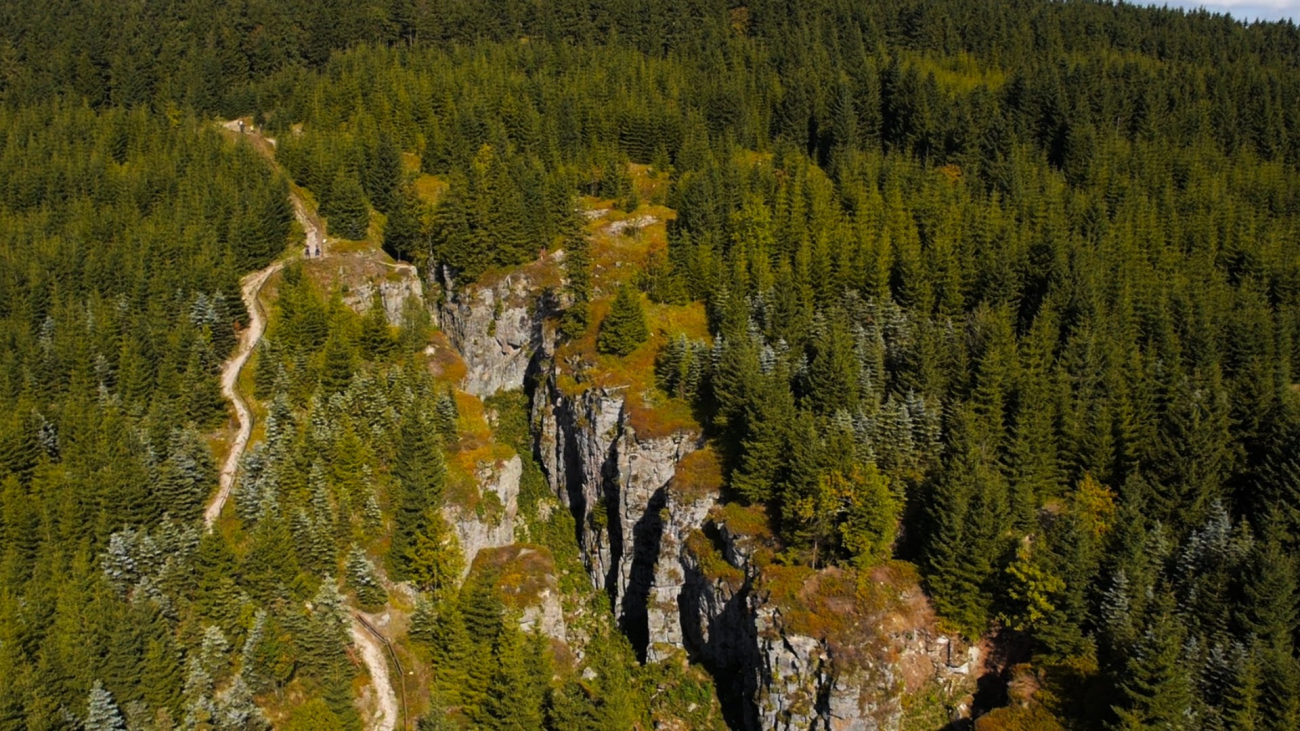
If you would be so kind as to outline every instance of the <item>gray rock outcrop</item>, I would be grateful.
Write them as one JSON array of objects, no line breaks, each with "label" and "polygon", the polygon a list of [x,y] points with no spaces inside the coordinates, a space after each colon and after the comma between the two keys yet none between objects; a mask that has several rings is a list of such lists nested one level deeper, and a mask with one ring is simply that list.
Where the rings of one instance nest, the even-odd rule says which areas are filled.
[{"label": "gray rock outcrop", "polygon": [[396,327],[402,324],[404,312],[408,299],[413,298],[422,305],[424,301],[423,286],[418,275],[413,267],[400,266],[383,273],[380,278],[374,280],[368,279],[352,285],[343,296],[344,303],[358,313],[364,314],[374,305],[377,293],[379,303],[383,308],[389,324]]},{"label": "gray rock outcrop", "polygon": [[557,306],[545,293],[528,268],[516,270],[492,283],[484,285],[474,284],[459,290],[448,277],[444,282],[446,296],[438,311],[440,325],[465,363],[467,371],[461,389],[479,397],[489,396],[499,391],[521,389],[534,355],[543,345],[545,315]]},{"label": "gray rock outcrop", "polygon": [[480,551],[514,544],[522,463],[517,455],[509,459],[492,465],[484,465],[476,475],[480,493],[485,496],[489,494],[494,495],[493,510],[467,510],[455,505],[444,505],[443,516],[454,529],[464,558],[463,580]]},{"label": "gray rock outcrop", "polygon": [[888,578],[870,577],[891,600],[880,606],[863,607],[855,595],[858,577],[839,568],[793,574],[793,605],[788,585],[774,592],[777,583],[792,584],[789,570],[756,568],[752,541],[729,530],[724,524],[707,526],[712,538],[697,532],[686,545],[687,582],[681,594],[685,647],[712,671],[734,727],[753,729],[856,731],[898,728],[902,720],[904,695],[936,687],[955,719],[969,711],[967,701],[980,660],[979,650],[935,631],[928,604],[910,579],[895,587]]},{"label": "gray rock outcrop", "polygon": [[[904,696],[938,686],[955,714],[961,712],[979,662],[979,652],[938,633],[914,578],[866,578],[905,598],[889,608],[859,606],[851,581],[841,569],[803,570],[792,578],[769,566],[770,540],[741,534],[720,516],[717,490],[684,489],[674,482],[685,459],[704,446],[698,432],[687,429],[655,434],[637,433],[626,388],[583,379],[581,363],[559,363],[544,318],[560,306],[525,267],[490,284],[449,291],[438,311],[442,327],[467,365],[462,389],[480,396],[524,387],[526,376],[535,375],[531,419],[535,455],[557,499],[575,518],[581,555],[593,585],[607,593],[620,625],[643,661],[667,661],[681,653],[713,674],[727,719],[732,728],[849,730],[892,729],[901,725]],[[528,548],[513,545],[521,464],[518,458],[486,468],[478,477],[482,491],[495,493],[503,507],[498,516],[449,511],[469,565],[483,551],[502,560],[525,560]],[[566,629],[559,590],[552,577],[518,592],[522,624],[561,640],[581,629]],[[824,627],[809,616],[835,619]]]},{"label": "gray rock outcrop", "polygon": [[580,549],[594,585],[608,593],[623,628],[643,659],[652,645],[678,645],[682,632],[676,617],[676,600],[685,579],[679,559],[674,557],[686,536],[713,503],[683,505],[669,497],[669,484],[681,459],[701,445],[698,433],[679,431],[663,437],[640,438],[629,421],[623,390],[592,387],[570,396],[557,388],[554,370],[534,394],[534,424],[538,424],[537,449],[543,471],[563,505],[573,513],[578,524]]}]

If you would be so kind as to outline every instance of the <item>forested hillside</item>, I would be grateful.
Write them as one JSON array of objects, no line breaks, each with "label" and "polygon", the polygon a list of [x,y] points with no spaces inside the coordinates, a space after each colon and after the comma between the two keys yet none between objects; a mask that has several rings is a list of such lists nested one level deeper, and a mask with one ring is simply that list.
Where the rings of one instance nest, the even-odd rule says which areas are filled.
[{"label": "forested hillside", "polygon": [[[553,2],[214,0],[98,3],[61,0],[0,8],[0,728],[756,728],[1293,728],[1300,720],[1300,32],[1292,22],[1245,25],[1223,16],[1092,2],[566,0]],[[240,278],[275,262],[254,297],[270,321],[238,383],[255,424],[231,501],[209,532],[200,520],[236,426],[217,379],[250,323]],[[394,644],[391,684],[365,662],[361,618]],[[321,258],[309,251],[321,218],[330,239]],[[384,692],[402,699],[400,719],[382,713]]]}]

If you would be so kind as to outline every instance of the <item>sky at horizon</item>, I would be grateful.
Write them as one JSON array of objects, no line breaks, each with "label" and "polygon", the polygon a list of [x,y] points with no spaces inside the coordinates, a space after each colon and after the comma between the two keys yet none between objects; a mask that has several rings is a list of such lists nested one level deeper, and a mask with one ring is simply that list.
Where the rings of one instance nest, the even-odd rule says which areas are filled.
[{"label": "sky at horizon", "polygon": [[[1169,7],[1180,7],[1189,9],[1206,8],[1209,12],[1230,14],[1234,17],[1246,21],[1291,19],[1300,22],[1300,0],[1215,0],[1211,2],[1200,2],[1193,0],[1167,0]],[[1146,4],[1162,5],[1166,2],[1151,2],[1147,0]]]}]

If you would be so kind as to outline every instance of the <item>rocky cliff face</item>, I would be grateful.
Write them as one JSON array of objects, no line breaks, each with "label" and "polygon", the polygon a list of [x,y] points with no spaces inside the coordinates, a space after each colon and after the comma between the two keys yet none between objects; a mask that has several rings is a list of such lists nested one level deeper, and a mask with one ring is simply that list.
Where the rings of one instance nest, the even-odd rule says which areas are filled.
[{"label": "rocky cliff face", "polygon": [[[448,295],[439,309],[441,325],[467,365],[462,388],[478,396],[525,387],[525,375],[535,375],[531,417],[536,457],[558,499],[575,517],[581,552],[592,583],[608,594],[620,624],[644,661],[663,662],[682,653],[714,674],[730,726],[745,729],[896,729],[902,718],[905,697],[935,690],[954,714],[963,711],[979,653],[935,632],[932,615],[914,576],[883,569],[869,576],[838,569],[817,571],[772,565],[772,537],[763,532],[767,520],[719,506],[720,469],[696,429],[638,430],[628,387],[574,376],[585,364],[559,362],[544,317],[559,308],[532,265],[490,283]],[[532,555],[513,543],[519,472],[518,459],[480,475],[480,485],[496,493],[506,507],[501,520],[490,524],[474,515],[456,514],[453,520],[468,560],[517,561]],[[544,582],[519,593],[524,620],[561,639],[565,635],[557,589]]]},{"label": "rocky cliff face", "polygon": [[306,259],[303,263],[305,270],[326,290],[339,289],[344,303],[359,314],[365,314],[377,302],[383,308],[389,323],[394,326],[401,325],[408,299],[419,305],[424,305],[424,285],[415,267],[407,264],[394,263],[382,252],[368,249],[363,251],[340,252],[325,258]]},{"label": "rocky cliff face", "polygon": [[[534,422],[537,427],[537,450],[543,470],[561,502],[572,511],[579,526],[579,542],[592,582],[608,594],[624,630],[642,658],[653,645],[679,645],[681,633],[675,603],[684,578],[678,560],[673,557],[684,538],[708,510],[713,501],[692,501],[684,505],[670,493],[670,484],[681,459],[701,446],[698,433],[684,431],[648,438],[639,437],[628,416],[624,394],[618,389],[594,387],[570,395],[558,388],[559,376],[553,368],[533,396]],[[662,657],[657,649],[651,660]]]},{"label": "rocky cliff face", "polygon": [[687,649],[713,672],[733,726],[750,729],[821,729],[843,731],[898,728],[903,717],[905,697],[928,693],[939,699],[953,720],[967,714],[980,652],[934,630],[933,614],[913,575],[886,567],[867,574],[833,568],[816,571],[807,568],[767,565],[761,540],[732,531],[716,510],[706,531],[695,533],[686,544],[687,581],[680,597]]},{"label": "rocky cliff face", "polygon": [[516,390],[523,387],[526,374],[535,353],[543,346],[543,318],[557,306],[553,296],[546,293],[553,273],[540,262],[512,272],[494,281],[457,288],[452,280],[444,276],[443,285],[446,295],[438,310],[439,323],[466,364],[467,373],[461,386],[466,392],[483,398],[504,390]]},{"label": "rocky cliff face", "polygon": [[514,544],[522,463],[518,455],[491,465],[483,465],[476,476],[480,493],[495,495],[500,506],[500,510],[484,511],[470,511],[454,505],[445,505],[442,514],[455,531],[465,560],[462,575],[463,579],[481,551]]},{"label": "rocky cliff face", "polygon": [[423,304],[423,289],[421,281],[413,269],[400,268],[394,270],[381,279],[374,281],[365,281],[352,288],[343,297],[345,303],[359,313],[365,313],[376,301],[376,293],[390,325],[399,327],[402,323],[403,313],[408,299],[414,298],[416,302]]}]

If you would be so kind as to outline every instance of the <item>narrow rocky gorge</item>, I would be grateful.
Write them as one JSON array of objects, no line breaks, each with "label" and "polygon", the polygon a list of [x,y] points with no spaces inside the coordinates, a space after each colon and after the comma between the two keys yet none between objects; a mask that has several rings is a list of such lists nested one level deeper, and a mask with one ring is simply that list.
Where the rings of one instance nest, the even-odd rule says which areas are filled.
[{"label": "narrow rocky gorge", "polygon": [[[682,653],[714,674],[730,726],[740,729],[869,729],[898,727],[906,695],[936,695],[954,719],[967,711],[980,651],[936,630],[933,615],[913,573],[880,569],[868,576],[842,569],[794,569],[775,565],[765,517],[722,503],[720,466],[698,429],[638,430],[626,386],[583,381],[583,365],[558,356],[552,316],[560,307],[543,267],[530,264],[492,282],[455,289],[448,280],[437,313],[443,331],[466,364],[461,389],[484,398],[499,391],[525,389],[530,396],[532,436],[536,457],[555,497],[575,518],[579,548],[592,585],[607,594],[618,623],[644,662],[662,662]],[[490,527],[472,516],[450,514],[469,562],[511,543],[519,478],[511,464],[486,469],[479,484],[497,493],[508,510]]]}]

